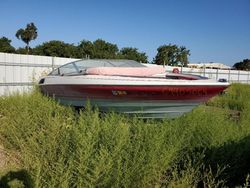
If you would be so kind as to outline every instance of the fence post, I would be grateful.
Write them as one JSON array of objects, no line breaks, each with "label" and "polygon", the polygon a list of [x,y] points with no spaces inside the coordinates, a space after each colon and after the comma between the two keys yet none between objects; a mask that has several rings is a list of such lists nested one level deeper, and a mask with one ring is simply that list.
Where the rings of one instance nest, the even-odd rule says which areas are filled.
[{"label": "fence post", "polygon": [[[6,71],[7,73],[6,66],[6,53],[4,53],[4,71],[5,69],[4,76],[4,82],[6,85]],[[4,89],[5,89],[5,88],[4,87]]]},{"label": "fence post", "polygon": [[218,70],[220,69],[217,69],[216,72],[216,80],[218,80]]},{"label": "fence post", "polygon": [[238,84],[240,80],[240,69],[238,72]]},{"label": "fence post", "polygon": [[54,65],[55,67],[54,62],[55,64],[54,59],[55,57],[53,55],[52,60],[52,72],[54,69]]},{"label": "fence post", "polygon": [[206,68],[204,64],[203,71],[203,76],[205,77],[206,72]]},{"label": "fence post", "polygon": [[228,77],[228,82],[230,82],[230,70],[229,68]]},{"label": "fence post", "polygon": [[249,81],[250,78],[249,77],[250,73],[249,75],[250,71],[248,71],[247,83],[249,83],[250,79]]}]

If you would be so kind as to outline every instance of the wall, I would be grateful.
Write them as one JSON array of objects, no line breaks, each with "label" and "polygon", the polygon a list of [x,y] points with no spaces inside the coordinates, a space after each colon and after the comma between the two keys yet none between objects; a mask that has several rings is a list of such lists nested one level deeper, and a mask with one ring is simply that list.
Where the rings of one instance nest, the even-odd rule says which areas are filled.
[{"label": "wall", "polygon": [[[33,82],[37,82],[40,77],[49,73],[52,69],[64,64],[70,62],[77,60],[77,59],[68,58],[64,58],[44,56],[26,55],[2,53],[0,51],[0,95],[6,95],[17,91],[21,92],[28,91],[32,86]],[[246,83],[250,83],[250,77],[249,72],[245,71],[225,70],[208,69],[204,69],[182,68],[178,67],[178,69],[184,73],[189,73],[196,74],[207,77],[217,79],[224,78],[232,82]],[[174,67],[166,66],[166,70],[172,72]],[[148,66],[155,66],[157,65],[152,65],[148,64]]]},{"label": "wall", "polygon": [[52,57],[46,56],[26,55],[16,54],[0,53],[0,95],[5,95],[13,92],[20,91],[18,92],[28,91],[32,86],[33,82],[36,82],[41,75],[45,75],[51,71],[53,67],[56,67],[72,61],[77,60],[77,59],[66,58]]},{"label": "wall", "polygon": [[[246,71],[230,70],[211,69],[207,69],[201,68],[202,69],[194,68],[190,68],[182,67],[184,68],[179,67],[175,67],[178,68],[180,72],[190,74],[195,74],[218,80],[219,79],[226,79],[231,83],[246,83],[250,84],[250,71]],[[167,66],[166,69],[168,71],[172,71],[174,67]]]},{"label": "wall", "polygon": [[[196,68],[178,67],[169,66],[165,66],[165,68],[167,72],[171,72],[176,68],[178,69],[180,73],[187,74],[193,74],[203,76],[214,79],[218,80],[219,79],[226,79],[231,83],[243,83],[250,84],[250,71],[246,71],[230,70],[211,69],[207,69],[201,68],[202,69]],[[157,66],[159,65],[149,64],[144,64],[147,65],[149,67],[153,66]]]}]

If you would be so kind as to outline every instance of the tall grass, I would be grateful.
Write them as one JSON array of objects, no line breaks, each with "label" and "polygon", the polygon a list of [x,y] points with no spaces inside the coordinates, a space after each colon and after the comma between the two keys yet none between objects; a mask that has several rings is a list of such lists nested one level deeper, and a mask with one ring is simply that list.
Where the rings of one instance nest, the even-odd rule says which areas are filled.
[{"label": "tall grass", "polygon": [[245,85],[233,85],[224,96],[220,96],[213,99],[206,104],[179,118],[173,120],[151,121],[140,120],[134,117],[127,117],[114,113],[102,114],[88,105],[84,111],[76,112],[73,108],[65,107],[35,91],[30,94],[16,95],[0,98],[0,142],[9,150],[18,153],[17,157],[20,162],[19,168],[26,171],[30,178],[30,184],[34,187],[158,187],[187,187],[194,186],[219,187],[225,185],[231,186],[244,184],[250,168],[248,163],[250,154],[250,101],[248,97],[250,93],[250,87]]}]

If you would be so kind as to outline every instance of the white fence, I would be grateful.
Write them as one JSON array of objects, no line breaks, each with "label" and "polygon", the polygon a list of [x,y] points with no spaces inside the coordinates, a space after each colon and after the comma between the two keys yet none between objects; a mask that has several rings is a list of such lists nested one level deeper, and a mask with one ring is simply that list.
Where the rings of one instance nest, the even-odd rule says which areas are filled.
[{"label": "white fence", "polygon": [[[42,56],[28,55],[12,54],[4,53],[0,53],[0,95],[6,95],[15,91],[23,92],[29,90],[34,82],[38,80],[38,78],[50,72],[53,68],[78,59]],[[250,76],[249,72],[245,71],[227,70],[205,69],[201,69],[183,68],[178,67],[178,69],[184,73],[188,73],[197,74],[203,76],[216,79],[223,78],[229,80],[230,82],[249,83],[250,85]],[[166,69],[168,71],[172,71],[174,67],[167,66]],[[153,66],[152,64],[148,66]]]},{"label": "white fence", "polygon": [[[241,83],[250,84],[250,71],[246,71],[230,70],[212,69],[200,68],[192,68],[180,67],[176,67],[174,68],[178,68],[180,72],[190,74],[194,74],[218,80],[219,79],[225,79],[229,81],[231,83]],[[174,67],[168,66],[166,67],[166,71],[172,71]]]},{"label": "white fence", "polygon": [[38,81],[38,78],[50,72],[54,66],[56,67],[72,61],[77,60],[78,59],[64,58],[44,56],[26,55],[16,54],[0,53],[0,95],[5,95],[17,91],[22,92],[27,91],[30,89],[34,82]]}]

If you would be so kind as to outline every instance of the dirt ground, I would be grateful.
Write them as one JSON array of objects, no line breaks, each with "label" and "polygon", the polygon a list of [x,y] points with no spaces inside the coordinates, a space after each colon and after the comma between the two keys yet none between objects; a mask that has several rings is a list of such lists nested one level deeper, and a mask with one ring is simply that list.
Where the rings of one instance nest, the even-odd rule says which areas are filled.
[{"label": "dirt ground", "polygon": [[0,146],[0,169],[4,169],[6,167],[7,161],[7,156],[3,146],[1,144]]}]

